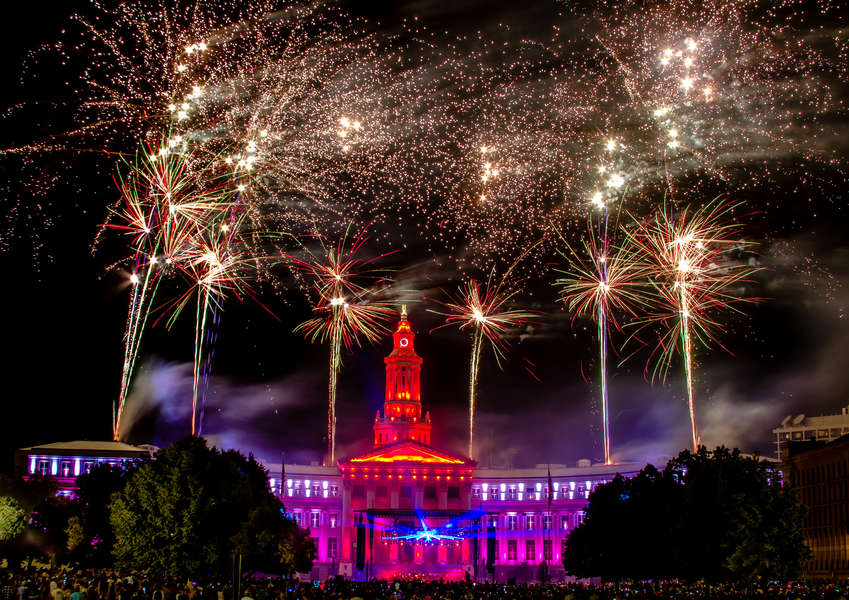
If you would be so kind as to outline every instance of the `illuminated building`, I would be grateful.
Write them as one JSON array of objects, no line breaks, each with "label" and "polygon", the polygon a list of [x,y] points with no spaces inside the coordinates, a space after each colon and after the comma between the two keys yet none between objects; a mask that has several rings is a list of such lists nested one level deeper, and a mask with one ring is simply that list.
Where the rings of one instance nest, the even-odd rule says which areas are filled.
[{"label": "illuminated building", "polygon": [[792,442],[813,441],[831,441],[849,433],[849,406],[842,408],[840,414],[809,417],[803,414],[795,416],[789,415],[783,419],[779,427],[775,428],[773,432],[776,436],[776,455],[779,460],[786,458],[788,444]]},{"label": "illuminated building", "polygon": [[441,450],[431,444],[432,423],[428,413],[422,414],[420,375],[423,361],[414,350],[414,333],[404,312],[393,336],[393,349],[385,359],[386,385],[383,410],[374,417],[372,451],[342,459],[334,466],[268,465],[272,487],[281,497],[288,512],[311,534],[319,551],[311,577],[319,580],[337,574],[358,579],[414,576],[426,578],[529,581],[537,578],[541,563],[547,562],[552,580],[564,579],[560,548],[568,532],[581,522],[588,494],[597,485],[612,479],[616,473],[636,475],[639,465],[594,465],[582,460],[576,468],[552,464],[529,469],[481,468],[470,458]]},{"label": "illuminated building", "polygon": [[833,581],[844,580],[849,576],[849,434],[831,441],[792,441],[784,447],[782,469],[785,478],[797,492],[800,500],[808,509],[803,522],[803,530],[812,555],[804,566],[805,575],[811,578]]},{"label": "illuminated building", "polygon": [[57,490],[57,495],[72,497],[76,491],[76,478],[80,475],[89,472],[92,467],[99,464],[122,465],[129,461],[148,460],[157,449],[152,446],[136,446],[114,441],[82,441],[59,442],[19,449],[15,456],[15,473],[25,478],[39,476],[54,482]]}]

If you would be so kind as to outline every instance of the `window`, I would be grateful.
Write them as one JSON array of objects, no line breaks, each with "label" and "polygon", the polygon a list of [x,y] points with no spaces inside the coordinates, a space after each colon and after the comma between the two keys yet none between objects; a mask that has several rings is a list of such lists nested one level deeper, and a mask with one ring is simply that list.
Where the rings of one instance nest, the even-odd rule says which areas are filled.
[{"label": "window", "polygon": [[510,487],[508,491],[508,499],[511,500],[516,500],[518,496],[518,494],[516,488],[512,487]]},{"label": "window", "polygon": [[377,486],[376,489],[376,497],[381,498],[386,498],[388,495],[388,490],[387,486]]},{"label": "window", "polygon": [[302,514],[300,511],[296,511],[291,514],[291,516],[295,523],[297,523],[299,527],[303,527]]},{"label": "window", "polygon": [[561,518],[561,526],[563,530],[568,530],[569,528],[569,516],[567,515],[562,515]]},{"label": "window", "polygon": [[507,545],[508,543],[507,550],[507,560],[513,561],[517,560],[517,540],[508,540]]},{"label": "window", "polygon": [[331,537],[327,539],[327,556],[329,559],[333,559],[337,558],[337,538]]},{"label": "window", "polygon": [[310,527],[312,528],[316,528],[320,527],[320,513],[318,512],[314,512],[310,513]]},{"label": "window", "polygon": [[364,486],[360,485],[355,485],[353,488],[352,493],[352,497],[357,498],[363,498],[365,495],[365,491]]},{"label": "window", "polygon": [[543,542],[543,560],[548,561],[552,560],[552,539],[544,539]]},{"label": "window", "polygon": [[494,516],[489,518],[489,527],[494,529],[498,527],[498,518]]},{"label": "window", "polygon": [[460,491],[459,487],[453,486],[447,488],[447,498],[450,499],[459,499],[460,497]]},{"label": "window", "polygon": [[515,515],[508,515],[506,518],[506,528],[512,531],[518,529],[518,517]]},{"label": "window", "polygon": [[412,497],[412,487],[410,486],[401,486],[400,491],[400,497],[403,498],[411,499]]},{"label": "window", "polygon": [[793,432],[792,435],[792,439],[795,440],[801,440],[802,438],[802,432]]},{"label": "window", "polygon": [[63,477],[67,477],[71,476],[71,461],[62,461],[60,465],[60,475]]},{"label": "window", "polygon": [[95,464],[91,461],[85,461],[83,465],[83,472],[87,474],[89,474],[91,471],[94,465]]},{"label": "window", "polygon": [[481,490],[477,487],[473,487],[472,490],[472,498],[475,499],[479,499],[481,494]]},{"label": "window", "polygon": [[40,460],[38,463],[38,472],[43,476],[48,475],[49,471],[49,461],[45,460]]},{"label": "window", "polygon": [[429,499],[435,499],[436,497],[436,487],[432,486],[428,486],[424,488],[424,498]]},{"label": "window", "polygon": [[338,525],[338,515],[335,513],[330,513],[328,516],[328,526],[331,528],[336,528]]},{"label": "window", "polygon": [[817,435],[818,438],[826,438],[829,436],[829,432],[826,428],[822,430],[818,430]]},{"label": "window", "polygon": [[535,540],[526,540],[526,544],[525,559],[527,561],[535,561]]},{"label": "window", "polygon": [[577,526],[581,524],[584,520],[585,516],[585,514],[583,511],[579,511],[575,513],[575,525]]},{"label": "window", "polygon": [[313,497],[317,497],[321,496],[321,488],[320,483],[316,483],[312,484],[312,495]]},{"label": "window", "polygon": [[542,526],[544,530],[550,530],[552,526],[552,516],[549,514],[547,514],[542,516]]},{"label": "window", "polygon": [[339,490],[338,485],[333,485],[331,486],[330,487],[330,496],[333,497],[338,497]]},{"label": "window", "polygon": [[536,527],[536,520],[534,514],[530,514],[525,516],[526,528],[528,530],[534,530]]}]

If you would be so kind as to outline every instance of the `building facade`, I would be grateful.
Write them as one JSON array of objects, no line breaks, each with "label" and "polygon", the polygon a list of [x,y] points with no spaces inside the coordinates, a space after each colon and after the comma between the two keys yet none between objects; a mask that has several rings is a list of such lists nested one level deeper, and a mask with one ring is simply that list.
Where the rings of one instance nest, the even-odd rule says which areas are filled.
[{"label": "building facade", "polygon": [[833,581],[849,578],[849,434],[836,440],[828,442],[792,442],[785,447],[785,460],[782,464],[783,475],[799,493],[800,501],[809,509],[802,527],[813,557],[805,564],[805,573],[813,579],[827,579]]},{"label": "building facade", "polygon": [[73,497],[77,489],[76,480],[78,476],[89,472],[95,465],[104,464],[123,466],[128,462],[149,459],[156,450],[154,446],[136,446],[114,441],[94,441],[81,440],[77,441],[51,443],[16,450],[14,469],[15,474],[26,478],[38,476],[56,483],[57,495]]},{"label": "building facade", "polygon": [[776,436],[776,455],[779,460],[784,460],[787,454],[787,447],[791,442],[814,441],[831,441],[849,433],[849,406],[842,408],[840,414],[811,417],[801,414],[796,416],[788,415],[773,432]]},{"label": "building facade", "polygon": [[358,579],[406,577],[508,581],[531,581],[545,575],[554,580],[565,579],[560,552],[567,534],[582,521],[587,498],[593,488],[620,473],[629,477],[639,471],[638,465],[593,465],[584,460],[574,469],[561,464],[506,470],[479,467],[473,459],[438,449],[431,444],[432,422],[429,413],[422,414],[420,375],[423,361],[414,350],[415,335],[405,312],[393,334],[393,349],[385,359],[386,385],[383,410],[375,414],[372,451],[342,459],[334,466],[268,465],[272,486],[293,518],[312,535],[318,550],[312,577],[320,580],[337,574]]}]

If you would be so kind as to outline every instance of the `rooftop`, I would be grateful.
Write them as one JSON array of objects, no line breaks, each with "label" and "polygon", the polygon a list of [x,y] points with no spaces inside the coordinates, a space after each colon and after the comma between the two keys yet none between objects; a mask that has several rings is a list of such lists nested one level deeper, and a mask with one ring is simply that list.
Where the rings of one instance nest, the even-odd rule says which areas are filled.
[{"label": "rooftop", "polygon": [[826,428],[849,425],[849,406],[841,408],[841,413],[829,415],[811,416],[811,417],[801,414],[795,416],[791,415],[786,416],[778,427],[773,429],[773,433],[778,433],[784,431],[790,431],[797,429]]},{"label": "rooftop", "polygon": [[49,453],[53,452],[96,453],[125,453],[150,454],[157,449],[152,446],[135,446],[121,442],[115,441],[107,441],[75,440],[73,441],[57,442],[21,448],[20,451],[38,452]]}]

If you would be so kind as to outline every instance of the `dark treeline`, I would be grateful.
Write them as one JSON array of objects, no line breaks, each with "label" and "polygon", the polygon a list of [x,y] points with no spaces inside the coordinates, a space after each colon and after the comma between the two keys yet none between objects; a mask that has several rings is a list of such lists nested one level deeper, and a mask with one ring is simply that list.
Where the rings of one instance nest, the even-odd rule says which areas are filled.
[{"label": "dark treeline", "polygon": [[684,451],[661,471],[650,464],[635,477],[628,479],[618,476],[611,482],[597,487],[590,495],[584,522],[569,534],[563,554],[564,566],[569,573],[578,577],[599,577],[609,581],[624,580],[670,579],[712,582],[753,582],[772,579],[787,580],[797,577],[810,554],[802,530],[805,511],[793,490],[783,482],[776,464],[721,447],[711,451],[702,446],[696,454]]},{"label": "dark treeline", "polygon": [[245,570],[287,575],[310,570],[315,551],[311,539],[285,514],[282,502],[269,491],[267,472],[253,457],[207,447],[203,439],[189,437],[159,451],[153,459],[124,469],[102,465],[79,477],[76,499],[56,497],[48,481],[7,478],[0,480],[0,557],[13,567],[36,559],[54,565],[67,564],[90,568],[118,568],[148,571],[176,576],[219,575],[230,572],[234,555],[240,555]]}]

